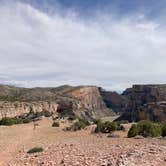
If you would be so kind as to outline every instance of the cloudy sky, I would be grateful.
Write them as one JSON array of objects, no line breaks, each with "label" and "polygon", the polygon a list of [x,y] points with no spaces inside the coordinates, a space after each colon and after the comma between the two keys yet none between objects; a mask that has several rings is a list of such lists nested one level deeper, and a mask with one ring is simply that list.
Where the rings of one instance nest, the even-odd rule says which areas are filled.
[{"label": "cloudy sky", "polygon": [[5,84],[11,84],[19,86],[31,87],[42,86],[57,86],[65,84],[76,85],[94,85],[101,86],[107,89],[120,91],[133,84],[162,83],[166,83],[166,0],[71,0],[0,0],[0,83]]}]

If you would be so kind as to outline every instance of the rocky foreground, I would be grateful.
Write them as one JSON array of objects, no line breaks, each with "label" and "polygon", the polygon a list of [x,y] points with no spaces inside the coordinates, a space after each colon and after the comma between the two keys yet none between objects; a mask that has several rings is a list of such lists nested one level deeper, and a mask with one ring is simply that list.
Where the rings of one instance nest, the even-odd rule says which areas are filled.
[{"label": "rocky foreground", "polygon": [[116,139],[98,138],[88,138],[89,142],[79,141],[75,141],[75,139],[72,143],[64,144],[57,144],[49,146],[47,150],[40,154],[29,155],[25,154],[19,156],[17,160],[16,165],[41,165],[46,166],[44,165],[52,166],[56,165],[69,166],[69,165],[74,166],[81,166],[79,165],[86,166],[162,166],[166,165],[166,146],[163,144],[156,140],[137,140]]},{"label": "rocky foreground", "polygon": [[[54,129],[54,132],[44,129],[45,135],[47,131],[47,136],[42,136],[41,130],[35,132],[40,132],[35,136],[39,136],[30,140],[33,141],[29,144],[25,145],[25,149],[20,150],[18,154],[10,161],[8,165],[14,165],[21,166],[25,165],[36,166],[95,166],[166,166],[166,140],[162,138],[126,138],[127,132],[118,131],[111,137],[107,137],[107,135],[97,134],[91,134],[92,127],[89,127],[85,130],[74,132],[66,132],[59,129]],[[32,145],[35,141],[38,142],[34,145],[41,145],[45,149],[43,153],[28,154],[26,153],[28,149],[27,148],[33,147]]]}]

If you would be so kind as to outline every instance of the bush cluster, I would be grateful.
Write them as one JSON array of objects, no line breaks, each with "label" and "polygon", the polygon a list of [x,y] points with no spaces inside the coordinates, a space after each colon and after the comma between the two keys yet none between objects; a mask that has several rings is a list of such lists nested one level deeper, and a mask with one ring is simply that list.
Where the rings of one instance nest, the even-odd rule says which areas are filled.
[{"label": "bush cluster", "polygon": [[69,121],[73,121],[77,119],[78,117],[75,115],[69,115],[68,118]]},{"label": "bush cluster", "polygon": [[154,123],[146,120],[145,121],[141,121],[137,123],[139,124],[133,124],[130,129],[128,133],[128,137],[135,137],[136,135],[140,135],[144,137],[155,137],[163,135],[161,134],[164,133],[164,126],[163,128],[161,124]]},{"label": "bush cluster", "polygon": [[96,134],[97,133],[101,132],[102,133],[110,133],[116,130],[124,130],[124,127],[118,123],[114,122],[107,121],[105,122],[100,121],[102,120],[98,120],[96,121],[97,127],[95,129]]},{"label": "bush cluster", "polygon": [[166,135],[166,123],[164,124],[162,124],[162,129],[161,127],[162,132],[162,136],[165,137]]},{"label": "bush cluster", "polygon": [[21,124],[22,122],[22,120],[18,118],[14,118],[4,117],[6,118],[2,118],[0,121],[0,125],[10,126],[16,124]]},{"label": "bush cluster", "polygon": [[26,153],[31,153],[29,154],[34,153],[43,152],[45,150],[41,147],[35,147],[31,149]]},{"label": "bush cluster", "polygon": [[36,112],[30,111],[29,113],[21,116],[12,118],[8,117],[5,117],[0,120],[0,125],[10,126],[16,124],[30,123],[31,122],[35,120],[40,120],[38,119],[42,116],[49,117],[53,114],[47,111],[40,112]]},{"label": "bush cluster", "polygon": [[83,129],[87,126],[91,124],[87,121],[83,119],[81,119],[79,118],[77,122],[73,123],[70,127],[67,127],[66,130],[73,131],[75,131]]},{"label": "bush cluster", "polygon": [[54,121],[52,125],[52,127],[59,127],[59,125],[60,127],[59,122],[56,122]]}]

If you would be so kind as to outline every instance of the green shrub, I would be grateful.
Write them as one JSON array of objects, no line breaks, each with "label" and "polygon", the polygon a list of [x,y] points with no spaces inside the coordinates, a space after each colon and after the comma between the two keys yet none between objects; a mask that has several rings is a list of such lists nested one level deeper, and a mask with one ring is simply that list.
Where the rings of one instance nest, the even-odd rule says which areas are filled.
[{"label": "green shrub", "polygon": [[22,122],[24,123],[28,123],[32,122],[32,120],[28,119],[23,119]]},{"label": "green shrub", "polygon": [[162,125],[162,136],[165,137],[166,135],[166,123]]},{"label": "green shrub", "polygon": [[98,133],[102,131],[103,125],[102,121],[100,120],[99,120],[95,122],[97,126],[95,129],[95,133]]},{"label": "green shrub", "polygon": [[103,133],[109,133],[113,131],[117,130],[117,124],[114,122],[108,122],[110,121],[103,122],[99,121],[97,124],[97,126],[95,130],[96,133],[102,132]]},{"label": "green shrub", "polygon": [[13,118],[10,119],[13,119],[13,123],[16,124],[22,124],[23,122],[24,121],[20,118],[15,118],[17,117]]},{"label": "green shrub", "polygon": [[100,120],[102,119],[93,119],[93,123],[96,124],[103,122]]},{"label": "green shrub", "polygon": [[87,126],[91,124],[87,121],[82,119],[78,119],[78,121],[73,124],[69,127],[66,128],[67,131],[75,131],[83,129]]},{"label": "green shrub", "polygon": [[31,149],[26,153],[34,153],[43,152],[45,150],[41,147],[35,147]]},{"label": "green shrub", "polygon": [[59,122],[53,122],[52,127],[59,127],[59,125],[60,127]]},{"label": "green shrub", "polygon": [[77,119],[78,118],[74,115],[69,115],[68,118],[69,121],[72,121]]},{"label": "green shrub", "polygon": [[138,123],[138,127],[139,131],[138,134],[143,136],[146,137],[156,137],[161,135],[161,126],[158,124],[148,121],[141,121]]},{"label": "green shrub", "polygon": [[42,112],[35,112],[33,115],[33,119],[38,118],[44,115],[44,113]]},{"label": "green shrub", "polygon": [[73,131],[75,131],[83,129],[86,127],[86,124],[80,121],[76,122],[72,125],[70,129]]},{"label": "green shrub", "polygon": [[144,137],[154,137],[161,136],[161,125],[148,121],[144,120],[146,121],[141,121],[136,125],[137,124],[132,125],[132,126],[129,131],[128,133],[128,137],[133,137],[137,135],[140,135]]},{"label": "green shrub", "polygon": [[129,130],[128,132],[128,136],[129,138],[132,137],[136,137],[134,136],[138,135],[139,130],[138,132],[138,126],[135,124],[133,124]]},{"label": "green shrub", "polygon": [[0,120],[0,125],[10,126],[16,124],[20,124],[24,123],[24,120],[20,118],[16,117],[13,118],[7,117],[3,118]]},{"label": "green shrub", "polygon": [[10,126],[14,124],[15,124],[15,120],[11,118],[7,117],[3,118],[0,120],[0,125]]},{"label": "green shrub", "polygon": [[83,123],[87,126],[91,125],[90,124],[89,121],[88,121],[84,119],[78,118],[78,121]]},{"label": "green shrub", "polygon": [[4,125],[9,126],[16,124],[28,123],[32,122],[32,121],[37,119],[39,120],[41,116],[49,117],[53,114],[47,111],[39,112],[35,112],[31,109],[29,113],[27,114],[22,115],[18,117],[11,118],[7,117],[2,118],[0,121],[0,125]]}]

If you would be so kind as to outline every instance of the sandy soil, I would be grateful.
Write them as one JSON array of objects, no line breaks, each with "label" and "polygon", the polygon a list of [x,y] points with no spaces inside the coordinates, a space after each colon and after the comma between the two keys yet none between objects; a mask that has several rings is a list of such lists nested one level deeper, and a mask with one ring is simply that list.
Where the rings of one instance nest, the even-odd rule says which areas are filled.
[{"label": "sandy soil", "polygon": [[[56,165],[69,166],[124,166],[166,166],[166,140],[164,139],[151,138],[141,139],[136,139],[126,138],[127,132],[115,132],[116,135],[120,136],[120,138],[110,138],[105,135],[91,134],[91,131],[93,127],[89,127],[85,130],[80,131],[76,132],[66,132],[62,130],[66,124],[62,122],[60,128],[51,128],[52,120],[45,119],[40,121],[38,126],[36,130],[33,130],[33,123],[29,124],[10,126],[12,127],[0,127],[0,165],[4,166],[8,165],[13,166],[25,166],[23,165],[38,166],[44,165],[52,166]],[[44,148],[44,152],[40,153],[32,154],[25,153],[30,149],[37,146],[40,146]]]}]

